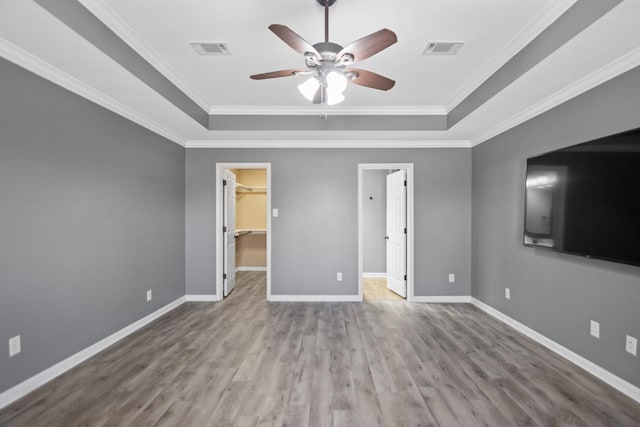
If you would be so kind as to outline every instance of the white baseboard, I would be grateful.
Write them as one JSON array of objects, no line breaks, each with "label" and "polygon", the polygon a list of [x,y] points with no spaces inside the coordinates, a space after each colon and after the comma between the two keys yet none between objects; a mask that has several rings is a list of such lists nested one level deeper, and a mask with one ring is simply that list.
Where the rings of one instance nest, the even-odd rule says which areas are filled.
[{"label": "white baseboard", "polygon": [[0,394],[0,410],[10,404],[71,369],[124,338],[177,307],[185,302],[185,297],[181,297],[176,300],[164,306],[150,314],[103,339],[46,369],[15,386],[5,391]]},{"label": "white baseboard", "polygon": [[367,272],[363,273],[363,275],[364,278],[385,278],[387,277],[387,273],[383,272],[378,273],[374,272]]},{"label": "white baseboard", "polygon": [[186,295],[184,299],[188,302],[206,302],[219,301],[222,299],[221,298],[214,294],[210,295],[196,294],[198,295]]},{"label": "white baseboard", "polygon": [[471,296],[415,296],[411,298],[411,302],[422,303],[471,303]]},{"label": "white baseboard", "polygon": [[236,268],[236,272],[241,271],[262,271],[266,272],[267,271],[267,267],[265,266],[239,266],[237,267]]},{"label": "white baseboard", "polygon": [[474,305],[485,312],[513,328],[583,369],[636,401],[640,402],[640,388],[632,384],[588,360],[558,343],[548,338],[505,314],[483,302],[475,298],[471,298]]},{"label": "white baseboard", "polygon": [[362,298],[357,295],[272,295],[267,299],[272,302],[361,302]]}]

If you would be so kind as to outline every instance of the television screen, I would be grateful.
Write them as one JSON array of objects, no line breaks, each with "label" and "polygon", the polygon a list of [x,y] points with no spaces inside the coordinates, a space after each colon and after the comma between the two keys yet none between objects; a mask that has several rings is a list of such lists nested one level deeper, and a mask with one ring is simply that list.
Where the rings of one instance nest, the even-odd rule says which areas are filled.
[{"label": "television screen", "polygon": [[640,128],[573,146],[528,159],[526,179],[524,244],[590,257],[636,265],[640,265]]}]

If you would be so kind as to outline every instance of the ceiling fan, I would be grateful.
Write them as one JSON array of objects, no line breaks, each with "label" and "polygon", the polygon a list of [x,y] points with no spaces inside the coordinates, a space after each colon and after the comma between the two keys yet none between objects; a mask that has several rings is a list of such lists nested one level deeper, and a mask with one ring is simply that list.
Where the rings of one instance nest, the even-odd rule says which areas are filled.
[{"label": "ceiling fan", "polygon": [[329,7],[334,4],[336,0],[316,0],[324,7],[325,15],[325,41],[312,45],[285,25],[273,24],[268,27],[271,31],[293,49],[304,55],[306,68],[290,69],[252,75],[250,79],[259,80],[291,76],[311,76],[308,80],[298,86],[299,91],[310,101],[316,104],[336,105],[345,99],[343,93],[350,81],[358,85],[381,90],[389,90],[395,85],[395,81],[375,73],[365,70],[349,67],[355,62],[364,60],[376,54],[397,42],[397,37],[395,33],[388,29],[379,30],[344,47],[329,41]]}]

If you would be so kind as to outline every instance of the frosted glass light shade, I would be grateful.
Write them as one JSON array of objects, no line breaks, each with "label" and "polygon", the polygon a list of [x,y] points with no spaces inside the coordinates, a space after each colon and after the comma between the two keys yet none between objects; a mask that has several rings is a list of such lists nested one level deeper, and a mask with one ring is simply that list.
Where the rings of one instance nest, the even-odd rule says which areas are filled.
[{"label": "frosted glass light shade", "polygon": [[341,94],[343,93],[328,91],[327,96],[327,105],[335,105],[340,103],[345,100],[345,97]]},{"label": "frosted glass light shade", "polygon": [[316,93],[320,86],[319,82],[315,77],[311,77],[305,82],[297,86],[299,90],[304,97],[310,101],[313,101]]},{"label": "frosted glass light shade", "polygon": [[328,74],[326,78],[327,86],[327,105],[336,105],[345,100],[343,93],[347,86],[348,81],[344,74],[333,71]]},{"label": "frosted glass light shade", "polygon": [[344,74],[333,71],[328,74],[326,78],[328,90],[335,93],[340,93],[340,94],[344,92],[346,88],[348,83],[347,79]]}]

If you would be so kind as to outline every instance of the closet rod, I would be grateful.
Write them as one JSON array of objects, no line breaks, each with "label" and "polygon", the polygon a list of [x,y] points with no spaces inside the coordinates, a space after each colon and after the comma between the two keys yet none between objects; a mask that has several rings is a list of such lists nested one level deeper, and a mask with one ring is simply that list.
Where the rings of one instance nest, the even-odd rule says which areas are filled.
[{"label": "closet rod", "polygon": [[237,182],[236,185],[236,190],[240,189],[245,190],[248,192],[266,192],[267,188],[268,187],[262,186],[251,186],[242,184]]}]

